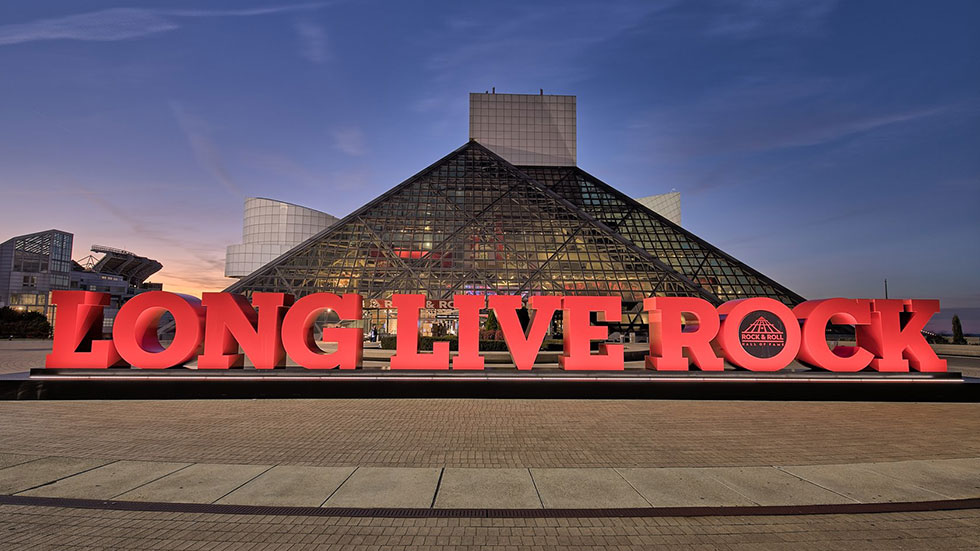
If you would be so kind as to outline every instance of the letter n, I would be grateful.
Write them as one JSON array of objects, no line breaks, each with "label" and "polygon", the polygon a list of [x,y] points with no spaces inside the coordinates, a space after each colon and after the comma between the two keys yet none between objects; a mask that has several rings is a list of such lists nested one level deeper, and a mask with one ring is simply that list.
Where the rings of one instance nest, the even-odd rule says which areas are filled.
[{"label": "letter n", "polygon": [[[245,357],[251,361],[256,369],[271,369],[284,365],[286,357],[282,342],[281,329],[283,317],[293,301],[293,296],[282,293],[253,293],[251,306],[244,296],[230,293],[203,293],[202,303],[207,309],[205,326],[204,353],[198,357],[198,368],[203,369],[224,369],[243,366]],[[239,346],[245,353],[239,353]]]}]

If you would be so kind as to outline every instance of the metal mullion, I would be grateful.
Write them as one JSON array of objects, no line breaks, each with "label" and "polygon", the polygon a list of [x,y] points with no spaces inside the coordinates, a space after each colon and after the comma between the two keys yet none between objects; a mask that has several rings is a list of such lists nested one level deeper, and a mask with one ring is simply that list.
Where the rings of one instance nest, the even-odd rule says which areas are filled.
[{"label": "metal mullion", "polygon": [[562,252],[571,240],[584,228],[588,225],[588,221],[583,221],[569,236],[562,245],[558,247],[554,253],[531,274],[527,278],[523,284],[518,288],[518,292],[525,289],[525,288],[542,270],[546,266],[554,260],[560,252]]}]

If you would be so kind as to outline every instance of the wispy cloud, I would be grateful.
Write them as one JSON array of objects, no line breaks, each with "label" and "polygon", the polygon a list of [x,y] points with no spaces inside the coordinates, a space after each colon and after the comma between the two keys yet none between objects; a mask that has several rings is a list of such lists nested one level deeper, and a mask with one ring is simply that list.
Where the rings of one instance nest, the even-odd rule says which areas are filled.
[{"label": "wispy cloud", "polygon": [[210,136],[210,129],[205,121],[188,113],[179,102],[171,101],[170,106],[179,126],[183,132],[200,165],[211,174],[228,192],[237,197],[241,197],[243,193],[230,176],[223,162],[216,146]]},{"label": "wispy cloud", "polygon": [[[328,171],[317,171],[309,169],[303,164],[284,154],[266,151],[252,151],[247,154],[246,161],[252,170],[267,172],[270,180],[290,185],[294,184],[319,191],[362,191],[371,188],[374,184],[371,171],[366,167],[354,167]],[[336,209],[346,207],[332,200],[327,204],[302,203],[309,206],[337,215],[344,213]]]},{"label": "wispy cloud", "polygon": [[336,147],[343,152],[352,156],[363,156],[367,151],[364,135],[360,128],[354,127],[349,127],[336,130],[332,133]]},{"label": "wispy cloud", "polygon": [[134,8],[114,8],[22,23],[0,25],[0,46],[47,40],[114,41],[127,40],[172,31],[181,27],[181,19],[211,17],[247,17],[313,10],[323,7],[326,3],[312,3],[234,10],[177,10]]},{"label": "wispy cloud", "polygon": [[826,18],[836,6],[838,0],[721,0],[713,7],[711,16],[707,20],[705,31],[707,35],[741,38],[766,34],[800,34],[813,32],[819,30]]},{"label": "wispy cloud", "polygon": [[176,292],[182,292],[199,296],[201,292],[218,291],[228,286],[234,281],[223,276],[224,272],[225,259],[219,250],[210,255],[201,254],[190,260],[177,260],[164,265],[164,269],[152,279],[164,285],[165,289]]},{"label": "wispy cloud", "polygon": [[325,177],[315,173],[285,154],[261,150],[249,151],[244,160],[252,169],[271,172],[277,181],[286,181],[298,184],[311,189],[320,189],[326,181]]},{"label": "wispy cloud", "polygon": [[[137,211],[117,203],[116,199],[80,184],[76,183],[70,187],[71,193],[77,194],[97,207],[120,223],[125,230],[117,237],[125,240],[115,245],[131,249],[159,260],[164,266],[163,270],[153,276],[152,280],[164,284],[168,290],[198,295],[203,291],[223,289],[230,281],[223,277],[225,244],[222,240],[221,232],[201,232],[199,224],[189,227],[181,227],[180,223],[174,224],[172,217]],[[160,231],[161,224],[172,223],[167,231]]]},{"label": "wispy cloud", "polygon": [[650,134],[654,142],[651,147],[677,160],[712,157],[719,158],[734,154],[757,153],[781,149],[819,145],[894,125],[911,122],[947,112],[951,106],[943,105],[919,106],[895,106],[873,105],[844,100],[860,94],[862,83],[829,79],[768,78],[746,78],[724,88],[710,90],[704,95],[666,106],[634,122],[633,130],[643,134]]},{"label": "wispy cloud", "polygon": [[80,185],[76,185],[74,190],[87,200],[106,211],[127,226],[129,232],[142,237],[147,237],[155,239],[167,239],[161,234],[164,232],[158,232],[147,226],[141,217],[133,214],[128,210],[118,206],[95,191]]},{"label": "wispy cloud", "polygon": [[295,29],[301,42],[300,55],[315,64],[322,64],[328,59],[327,41],[327,37],[326,33],[322,27],[311,21],[305,20],[300,20],[295,23]]},{"label": "wispy cloud", "polygon": [[[458,14],[449,14],[442,21],[442,27],[436,26],[424,32],[431,35],[418,41],[424,48],[434,43],[440,46],[424,58],[423,67],[438,84],[427,88],[427,95],[416,99],[411,107],[416,111],[429,114],[427,131],[440,136],[466,113],[467,92],[483,90],[509,82],[529,81],[544,88],[545,93],[569,93],[576,85],[596,75],[597,67],[582,61],[608,43],[624,40],[647,24],[651,18],[674,7],[680,0],[627,0],[622,2],[582,4],[564,2],[527,4],[510,9],[502,21],[487,25],[490,15],[473,14],[471,10]],[[508,89],[507,92],[536,92],[538,88],[527,90]],[[448,41],[453,47],[443,47]]]},{"label": "wispy cloud", "polygon": [[651,15],[667,10],[675,4],[675,0],[663,0],[589,5],[558,4],[550,6],[535,6],[520,10],[501,25],[481,25],[469,18],[448,17],[444,24],[453,32],[467,34],[459,38],[460,44],[454,48],[442,49],[426,61],[426,68],[440,76],[459,80],[461,70],[477,70],[482,74],[497,72],[503,67],[513,66],[535,71],[543,81],[564,82],[583,77],[578,57],[582,52],[599,43],[620,37],[626,32],[641,25]]},{"label": "wispy cloud", "polygon": [[[869,212],[874,211],[867,205],[855,206],[827,215],[823,215],[805,220],[795,222],[796,229],[807,228],[825,228],[832,224],[838,224],[845,221],[860,217],[867,217]],[[759,241],[772,240],[772,231],[732,236],[728,239],[714,244],[725,249],[731,247],[740,246]]]}]

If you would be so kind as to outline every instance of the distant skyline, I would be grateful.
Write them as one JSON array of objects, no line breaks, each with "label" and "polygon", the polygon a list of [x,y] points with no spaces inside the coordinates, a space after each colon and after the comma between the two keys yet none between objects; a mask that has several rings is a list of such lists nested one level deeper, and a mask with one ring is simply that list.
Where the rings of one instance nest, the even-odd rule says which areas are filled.
[{"label": "distant skyline", "polygon": [[566,93],[578,97],[578,165],[633,197],[680,190],[685,228],[804,296],[881,297],[885,277],[892,297],[940,298],[944,310],[931,327],[948,331],[951,314],[958,313],[967,332],[980,332],[980,5],[968,0],[941,3],[825,0],[453,3],[327,2],[31,2],[14,0],[0,4],[0,240],[53,227],[75,234],[74,259],[83,258],[94,243],[123,248],[161,261],[165,268],[151,279],[178,293],[220,290],[234,281],[222,276],[226,245],[240,242],[243,199],[252,195],[298,203],[342,217],[466,142],[468,92]]}]

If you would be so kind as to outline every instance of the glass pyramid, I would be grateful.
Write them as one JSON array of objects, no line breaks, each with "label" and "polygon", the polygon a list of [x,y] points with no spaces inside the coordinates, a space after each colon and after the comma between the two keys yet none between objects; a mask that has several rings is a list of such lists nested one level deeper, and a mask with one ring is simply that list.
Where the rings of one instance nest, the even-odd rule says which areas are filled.
[{"label": "glass pyramid", "polygon": [[518,167],[526,174],[598,220],[633,243],[667,264],[722,301],[758,296],[771,297],[791,307],[804,301],[804,298],[720,250],[577,167],[526,167]]},{"label": "glass pyramid", "polygon": [[359,293],[366,299],[384,300],[396,293],[422,293],[432,300],[451,300],[454,294],[585,294],[622,296],[626,323],[639,324],[642,299],[653,296],[698,296],[717,304],[733,298],[767,295],[792,305],[803,299],[575,167],[515,167],[475,141],[470,142],[318,234],[229,287],[227,292],[288,292],[298,297],[314,292]]}]

